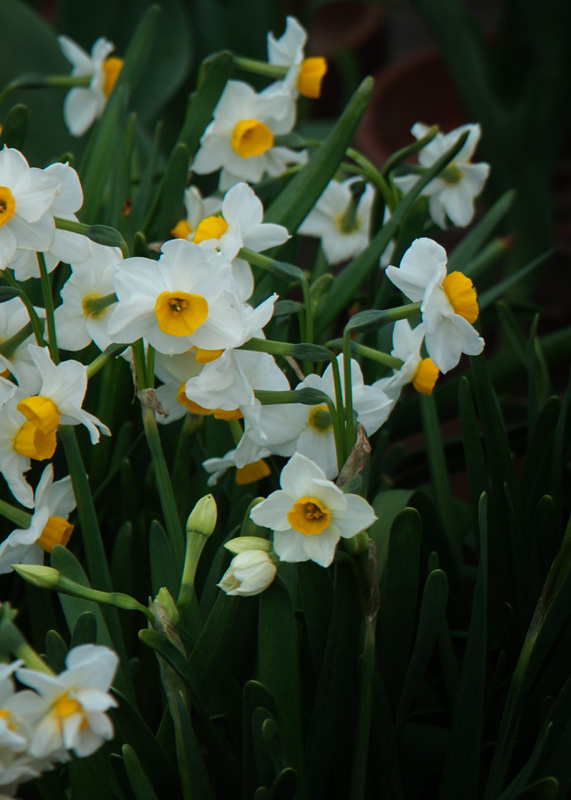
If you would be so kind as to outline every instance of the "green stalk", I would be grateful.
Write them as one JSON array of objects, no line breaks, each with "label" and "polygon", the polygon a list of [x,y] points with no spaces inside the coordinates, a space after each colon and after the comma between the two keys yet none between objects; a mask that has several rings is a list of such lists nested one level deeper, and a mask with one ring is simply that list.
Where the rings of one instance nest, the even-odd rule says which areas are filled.
[{"label": "green stalk", "polygon": [[11,274],[8,269],[4,269],[0,274],[5,281],[12,287],[17,290],[20,297],[26,307],[37,344],[42,347],[45,346],[43,334],[43,325],[32,303],[25,292],[21,288],[18,282]]},{"label": "green stalk", "polygon": [[352,148],[347,149],[347,156],[351,158],[360,168],[364,177],[368,179],[381,193],[386,204],[392,210],[395,204],[395,198],[388,183],[385,179],[383,174],[377,170],[375,166],[364,156]]},{"label": "green stalk", "polygon": [[369,752],[369,742],[372,712],[373,684],[375,656],[375,634],[376,616],[367,618],[365,630],[363,650],[360,666],[359,694],[357,712],[357,722],[354,751],[352,763],[353,766],[349,796],[349,800],[364,800],[368,758]]},{"label": "green stalk", "polygon": [[350,334],[345,330],[343,340],[344,387],[345,415],[347,444],[347,453],[350,453],[356,439],[355,421],[353,417],[352,380],[351,369],[351,345]]},{"label": "green stalk", "polygon": [[234,55],[233,58],[234,65],[238,68],[246,71],[279,80],[283,79],[287,73],[287,67],[278,65],[270,64],[266,62],[258,60]]},{"label": "green stalk", "polygon": [[[400,359],[378,350],[362,344],[353,340],[349,340],[352,354],[360,355],[371,360],[396,370],[402,367],[404,362]],[[333,349],[339,348],[343,349],[343,339],[336,339],[328,342],[326,346]]]},{"label": "green stalk", "polygon": [[339,471],[341,471],[349,452],[345,435],[345,427],[344,420],[345,414],[339,365],[336,356],[330,360],[334,384],[336,413],[332,416],[336,446],[337,458]]},{"label": "green stalk", "polygon": [[92,79],[92,76],[83,76],[59,75],[47,76],[39,74],[37,75],[29,74],[20,76],[9,83],[0,94],[0,106],[13,91],[26,88],[46,88],[89,87]]},{"label": "green stalk", "polygon": [[5,501],[0,499],[0,514],[4,517],[23,529],[27,529],[30,527],[30,523],[32,516],[31,514],[15,507]]},{"label": "green stalk", "polygon": [[44,253],[42,252],[36,252],[39,268],[41,284],[46,314],[46,321],[48,336],[48,344],[51,358],[55,365],[59,364],[59,351],[57,343],[57,336],[55,324],[54,305],[49,276],[47,270]]},{"label": "green stalk", "polygon": [[15,351],[33,332],[33,327],[30,321],[25,326],[12,336],[0,343],[0,354],[9,359]]}]

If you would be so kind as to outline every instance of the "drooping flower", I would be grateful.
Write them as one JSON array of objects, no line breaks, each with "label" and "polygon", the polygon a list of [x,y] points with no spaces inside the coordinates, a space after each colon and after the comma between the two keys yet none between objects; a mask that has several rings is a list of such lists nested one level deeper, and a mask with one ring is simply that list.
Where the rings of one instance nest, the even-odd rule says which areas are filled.
[{"label": "drooping flower", "polygon": [[33,251],[46,251],[52,243],[55,231],[55,223],[51,209],[56,197],[61,190],[61,184],[59,179],[43,170],[29,166],[28,161],[18,150],[5,146],[0,152],[0,269],[4,269],[13,258],[18,248]]},{"label": "drooping flower", "polygon": [[258,525],[270,528],[274,531],[273,549],[282,561],[297,562],[311,560],[326,568],[332,563],[339,538],[351,538],[370,527],[376,519],[373,509],[365,499],[357,495],[343,493],[333,482],[327,480],[322,469],[312,461],[299,453],[295,453],[282,470],[280,481],[281,489],[273,493],[265,500],[252,508],[249,516]]},{"label": "drooping flower", "polygon": [[76,502],[69,476],[55,482],[53,480],[53,466],[50,462],[44,470],[35,492],[35,509],[28,529],[15,529],[0,545],[0,574],[9,573],[13,564],[43,564],[44,552],[51,552],[56,544],[67,545],[74,526],[68,522],[68,515],[75,508]]},{"label": "drooping flower", "polygon": [[266,173],[271,176],[281,175],[289,163],[304,163],[307,159],[307,154],[276,145],[275,140],[277,136],[291,132],[295,123],[295,106],[289,94],[275,84],[258,94],[252,87],[241,81],[229,80],[215,110],[214,118],[203,134],[200,147],[192,164],[192,170],[198,174],[208,174],[221,168],[220,189],[224,191],[241,181],[257,184]]},{"label": "drooping flower", "polygon": [[86,757],[95,752],[103,743],[113,738],[113,726],[106,712],[118,704],[109,692],[118,664],[117,654],[105,646],[86,644],[71,649],[66,658],[66,670],[56,676],[29,669],[20,669],[17,673],[18,680],[36,690],[39,696],[38,708],[42,711],[41,717],[34,730],[30,745],[30,753],[37,757],[46,756],[58,750],[72,751],[77,757]]},{"label": "drooping flower", "polygon": [[440,371],[445,373],[457,365],[462,354],[477,355],[483,351],[484,342],[472,324],[480,314],[476,293],[471,280],[461,272],[447,273],[447,254],[442,246],[427,237],[415,240],[404,255],[399,267],[391,266],[386,267],[387,277],[413,302],[421,301],[421,311],[425,328],[425,344],[429,355]]},{"label": "drooping flower", "polygon": [[[463,133],[469,132],[468,138],[461,150],[439,176],[428,184],[422,193],[429,197],[429,213],[434,222],[442,228],[446,227],[448,218],[454,225],[465,227],[470,223],[474,215],[474,200],[481,193],[489,173],[490,165],[484,162],[474,164],[470,163],[481,135],[480,124],[466,124],[446,134],[439,134],[421,150],[418,157],[419,163],[423,168],[429,168],[448,150],[455,144]],[[406,194],[419,179],[419,174],[394,177],[395,184]],[[417,122],[410,130],[416,139],[421,139],[429,131],[428,126]]]},{"label": "drooping flower", "polygon": [[286,22],[286,30],[280,38],[276,39],[272,33],[268,33],[268,60],[270,64],[287,67],[288,71],[283,81],[283,85],[289,90],[294,98],[299,94],[312,98],[318,98],[321,94],[321,84],[327,70],[327,63],[324,57],[316,57],[304,58],[304,49],[307,39],[307,34],[296,18],[288,16]]},{"label": "drooping flower", "polygon": [[65,36],[59,36],[58,39],[64,55],[73,66],[71,76],[91,78],[89,85],[72,88],[66,97],[64,103],[64,119],[69,130],[75,136],[82,136],[102,113],[108,98],[115,84],[123,64],[122,59],[110,55],[114,49],[114,44],[103,37],[96,40],[89,56],[77,43]]},{"label": "drooping flower", "polygon": [[328,262],[333,265],[350,259],[356,256],[366,248],[370,240],[370,223],[374,192],[372,185],[364,186],[360,178],[351,178],[342,182],[334,180],[330,182],[314,207],[300,227],[299,232],[304,235],[321,238],[321,244]]}]

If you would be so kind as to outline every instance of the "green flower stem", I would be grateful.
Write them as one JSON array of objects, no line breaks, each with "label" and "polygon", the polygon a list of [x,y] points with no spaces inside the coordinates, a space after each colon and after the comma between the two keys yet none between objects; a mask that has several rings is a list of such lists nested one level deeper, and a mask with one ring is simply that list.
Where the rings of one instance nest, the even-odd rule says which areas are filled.
[{"label": "green flower stem", "polygon": [[266,62],[234,55],[233,57],[234,65],[238,68],[252,73],[261,75],[279,80],[283,79],[287,73],[287,67],[283,66],[270,64]]},{"label": "green flower stem", "polygon": [[351,364],[351,343],[350,334],[345,330],[343,338],[344,388],[345,415],[346,433],[346,442],[347,454],[350,453],[353,446],[356,440],[356,428],[353,413],[352,383]]},{"label": "green flower stem", "polygon": [[129,344],[113,344],[98,356],[88,365],[87,374],[88,380],[90,379],[106,365],[109,361],[128,348]]},{"label": "green flower stem", "polygon": [[55,322],[53,297],[48,273],[46,265],[44,253],[36,252],[39,268],[41,284],[46,314],[46,322],[48,337],[48,343],[51,359],[56,365],[60,362]]},{"label": "green flower stem", "polygon": [[239,253],[239,257],[248,261],[251,265],[256,266],[268,271],[285,280],[293,282],[302,282],[304,275],[303,271],[299,268],[286,262],[281,262],[245,247],[242,247]]},{"label": "green flower stem", "polygon": [[137,388],[139,391],[147,388],[146,379],[146,363],[144,345],[142,340],[140,339],[132,345],[132,351],[135,370]]},{"label": "green flower stem", "polygon": [[17,290],[21,299],[26,306],[36,341],[39,346],[43,347],[45,344],[43,333],[43,325],[32,303],[25,292],[21,288],[17,280],[11,274],[8,269],[0,271],[1,277],[12,287]]},{"label": "green flower stem", "polygon": [[83,235],[95,242],[102,245],[120,248],[124,258],[128,258],[130,254],[128,246],[121,233],[114,228],[110,226],[98,224],[92,225],[88,225],[77,221],[54,217],[56,225],[58,229]]},{"label": "green flower stem", "polygon": [[169,473],[162,448],[154,410],[149,406],[142,404],[142,410],[143,424],[146,438],[151,455],[154,473],[167,533],[177,565],[182,565],[184,558],[184,546],[185,538]]},{"label": "green flower stem", "polygon": [[[352,353],[382,364],[393,369],[397,370],[402,367],[404,362],[400,359],[378,350],[361,344],[350,339],[350,344]],[[335,339],[328,342],[326,346],[335,349],[342,349],[343,345],[343,339]]]},{"label": "green flower stem", "polygon": [[439,127],[435,125],[430,127],[424,137],[415,141],[410,145],[397,151],[389,157],[383,166],[382,171],[383,178],[387,176],[392,169],[400,163],[421,150],[431,141],[435,138],[439,131]]},{"label": "green flower stem", "polygon": [[237,446],[241,440],[243,435],[243,429],[240,423],[237,419],[232,420],[227,420],[228,424],[235,446]]},{"label": "green flower stem", "polygon": [[358,331],[367,331],[376,330],[386,324],[392,323],[398,320],[411,318],[416,316],[420,313],[421,305],[421,301],[410,303],[398,307],[382,310],[373,309],[360,312],[353,315],[345,327],[344,336],[349,332]]},{"label": "green flower stem", "polygon": [[347,149],[347,156],[353,160],[359,167],[363,176],[373,184],[380,192],[385,200],[385,204],[392,209],[394,207],[396,199],[393,194],[390,187],[383,174],[365,157],[353,148]]},{"label": "green flower stem", "polygon": [[51,76],[29,74],[31,75],[21,75],[8,84],[0,94],[0,106],[13,91],[26,88],[46,88],[89,87],[92,79],[90,76],[53,75]]},{"label": "green flower stem", "polygon": [[360,677],[357,713],[357,725],[353,758],[349,800],[364,800],[365,794],[370,732],[372,711],[373,682],[375,657],[375,636],[376,616],[372,615],[366,619],[363,649],[360,666]]},{"label": "green flower stem", "polygon": [[332,370],[335,394],[335,414],[332,418],[334,427],[334,431],[337,459],[339,471],[341,471],[350,451],[347,447],[347,439],[345,435],[345,428],[344,421],[345,415],[342,386],[339,365],[337,358],[333,357],[330,361]]},{"label": "green flower stem", "polygon": [[4,517],[23,529],[29,528],[32,515],[0,499],[0,514]]},{"label": "green flower stem", "polygon": [[5,340],[0,345],[0,354],[9,359],[15,351],[29,336],[33,334],[33,327],[31,322],[29,322],[19,331],[12,336]]},{"label": "green flower stem", "polygon": [[155,376],[154,372],[155,364],[155,350],[153,346],[149,344],[147,347],[146,360],[146,386],[150,388],[154,387],[154,382]]}]

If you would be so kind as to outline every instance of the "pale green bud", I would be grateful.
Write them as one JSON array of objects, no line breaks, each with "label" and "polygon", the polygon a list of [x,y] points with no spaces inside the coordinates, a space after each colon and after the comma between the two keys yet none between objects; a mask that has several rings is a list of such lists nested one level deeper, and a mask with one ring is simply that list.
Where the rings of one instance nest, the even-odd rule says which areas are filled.
[{"label": "pale green bud", "polygon": [[59,571],[51,567],[38,565],[30,565],[18,564],[13,566],[14,571],[31,584],[41,588],[52,589],[57,589],[61,577]]},{"label": "pale green bud", "polygon": [[261,550],[269,553],[271,550],[271,543],[266,539],[253,536],[240,536],[229,541],[224,545],[226,549],[235,554],[251,550]]},{"label": "pale green bud", "polygon": [[200,533],[208,537],[213,531],[216,525],[217,519],[217,507],[213,496],[209,494],[200,499],[194,507],[188,518],[186,525],[186,529],[187,535],[193,532]]}]

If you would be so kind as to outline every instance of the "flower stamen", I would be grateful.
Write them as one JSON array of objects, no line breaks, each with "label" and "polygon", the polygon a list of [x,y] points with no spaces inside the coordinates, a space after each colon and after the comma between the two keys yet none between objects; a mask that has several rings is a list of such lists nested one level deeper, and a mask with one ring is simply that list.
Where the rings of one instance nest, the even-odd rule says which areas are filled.
[{"label": "flower stamen", "polygon": [[331,519],[331,512],[317,499],[313,497],[303,497],[295,503],[293,507],[288,514],[288,521],[292,528],[306,535],[312,535],[319,534],[329,526]]},{"label": "flower stamen", "polygon": [[272,131],[263,123],[254,119],[240,121],[234,128],[231,145],[235,152],[239,154],[242,158],[248,158],[261,155],[273,147],[274,141],[274,137]]},{"label": "flower stamen", "polygon": [[13,218],[16,210],[16,205],[14,197],[10,189],[4,186],[0,186],[0,227],[1,227]]},{"label": "flower stamen", "polygon": [[158,296],[155,306],[155,313],[160,330],[171,335],[180,337],[192,334],[204,323],[208,316],[208,304],[205,298],[199,295],[182,292],[163,292]]}]

